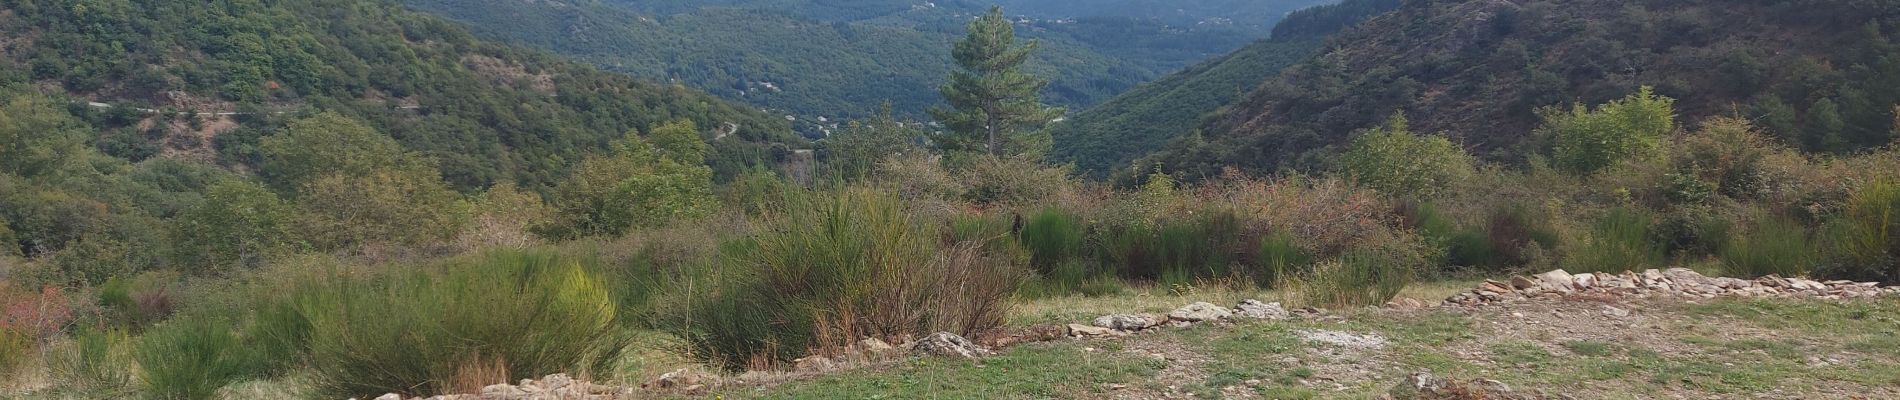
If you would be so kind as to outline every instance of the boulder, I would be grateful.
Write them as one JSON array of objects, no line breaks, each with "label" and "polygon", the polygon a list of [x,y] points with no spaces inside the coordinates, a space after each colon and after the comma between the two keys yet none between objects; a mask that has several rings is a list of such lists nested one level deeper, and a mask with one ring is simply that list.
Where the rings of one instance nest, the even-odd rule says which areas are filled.
[{"label": "boulder", "polygon": [[1511,288],[1517,290],[1522,290],[1531,289],[1540,286],[1539,282],[1523,276],[1512,276],[1510,283]]},{"label": "boulder", "polygon": [[1219,320],[1231,317],[1234,313],[1230,310],[1207,302],[1197,302],[1182,307],[1173,311],[1169,315],[1170,319],[1187,322],[1199,322]]},{"label": "boulder", "polygon": [[1572,291],[1575,287],[1575,278],[1565,270],[1557,269],[1536,276],[1542,286],[1550,290],[1566,292]]},{"label": "boulder", "polygon": [[1289,318],[1292,315],[1279,302],[1267,303],[1252,299],[1248,299],[1243,301],[1234,308],[1234,314],[1241,317],[1260,319],[1269,319],[1276,320]]},{"label": "boulder", "polygon": [[1093,326],[1104,328],[1127,331],[1136,331],[1158,326],[1167,320],[1156,315],[1138,314],[1111,314],[1098,317],[1091,322]]},{"label": "boulder", "polygon": [[959,335],[947,332],[937,332],[918,341],[913,347],[913,352],[920,354],[934,356],[968,358],[972,359],[990,355],[991,351]]},{"label": "boulder", "polygon": [[1574,286],[1579,289],[1589,289],[1597,286],[1598,278],[1596,274],[1590,273],[1573,274]]}]

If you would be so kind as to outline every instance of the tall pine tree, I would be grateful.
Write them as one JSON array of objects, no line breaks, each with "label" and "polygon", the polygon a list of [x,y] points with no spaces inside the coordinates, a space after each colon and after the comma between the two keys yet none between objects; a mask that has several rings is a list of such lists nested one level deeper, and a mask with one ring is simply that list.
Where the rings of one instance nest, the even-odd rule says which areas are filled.
[{"label": "tall pine tree", "polygon": [[1003,14],[1001,8],[993,6],[989,13],[969,23],[967,36],[954,45],[952,56],[960,69],[952,72],[940,91],[952,109],[934,109],[930,112],[936,120],[943,124],[962,142],[980,140],[984,142],[984,150],[991,155],[1004,155],[1006,143],[1017,135],[1038,129],[1062,114],[1063,109],[1043,106],[1037,94],[1049,81],[1024,73],[1021,68],[1038,44],[1033,41],[1017,46],[1012,24]]}]

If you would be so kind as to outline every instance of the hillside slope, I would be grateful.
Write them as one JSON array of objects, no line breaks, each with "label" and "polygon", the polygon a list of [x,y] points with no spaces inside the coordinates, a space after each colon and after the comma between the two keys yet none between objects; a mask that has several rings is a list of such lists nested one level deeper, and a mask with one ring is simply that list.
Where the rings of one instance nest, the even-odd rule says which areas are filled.
[{"label": "hillside slope", "polygon": [[[0,0],[0,67],[12,78],[102,104],[99,111],[111,114],[100,147],[113,155],[137,161],[161,153],[177,153],[237,166],[255,162],[257,141],[279,127],[279,117],[316,109],[333,110],[366,120],[407,147],[436,159],[445,178],[463,190],[511,180],[533,187],[547,186],[584,153],[598,150],[625,132],[684,117],[745,140],[723,140],[714,157],[725,171],[763,159],[769,152],[763,143],[797,141],[784,122],[747,107],[678,86],[644,82],[518,48],[477,39],[456,24],[377,0],[303,0],[274,2],[78,0],[30,1]],[[186,122],[192,117],[221,112],[238,114]]]},{"label": "hillside slope", "polygon": [[1149,160],[1190,176],[1208,176],[1232,165],[1251,170],[1322,167],[1326,150],[1396,112],[1405,111],[1416,131],[1447,133],[1480,155],[1505,160],[1520,157],[1537,122],[1536,108],[1575,102],[1595,103],[1623,96],[1646,84],[1681,101],[1677,106],[1691,124],[1707,116],[1741,113],[1791,143],[1806,149],[1843,152],[1889,143],[1898,92],[1880,89],[1900,86],[1900,59],[1892,42],[1900,23],[1900,1],[1829,2],[1821,1],[1625,1],[1473,0],[1469,1],[1413,1],[1333,40],[1325,50],[1258,88],[1199,127],[1204,136],[1184,138]]},{"label": "hillside slope", "polygon": [[[888,3],[783,1],[644,2],[604,0],[518,1],[480,0],[408,0],[409,6],[462,21],[484,34],[549,49],[595,63],[607,69],[653,79],[672,80],[800,118],[801,131],[814,131],[807,122],[828,126],[838,119],[869,116],[886,100],[899,115],[922,118],[924,110],[940,103],[934,91],[950,68],[949,48],[972,15],[985,11],[989,3],[928,3],[895,7]],[[1018,17],[1018,34],[1044,42],[1030,66],[1033,71],[1053,80],[1043,95],[1049,103],[1077,107],[1096,104],[1132,86],[1242,46],[1266,33],[1258,24],[1271,24],[1279,15],[1317,0],[1250,0],[1251,14],[1272,14],[1251,25],[1221,24],[1171,24],[1162,20],[1101,13],[1106,7],[1040,6],[1036,15],[1004,10]],[[1052,14],[1066,7],[1072,14]]]},{"label": "hillside slope", "polygon": [[1202,117],[1233,101],[1287,67],[1299,62],[1319,50],[1326,37],[1373,16],[1397,8],[1398,0],[1349,0],[1342,3],[1308,8],[1291,14],[1275,28],[1271,39],[1258,41],[1229,54],[1199,64],[1129,90],[1102,104],[1072,115],[1067,123],[1055,126],[1051,131],[1055,141],[1055,159],[1073,163],[1082,171],[1100,177],[1161,146],[1174,137],[1192,131]]}]

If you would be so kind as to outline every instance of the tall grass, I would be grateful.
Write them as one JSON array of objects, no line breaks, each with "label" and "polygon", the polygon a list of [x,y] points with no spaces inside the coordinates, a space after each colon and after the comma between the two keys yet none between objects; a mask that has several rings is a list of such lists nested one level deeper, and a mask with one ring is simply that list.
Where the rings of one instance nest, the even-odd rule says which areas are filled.
[{"label": "tall grass", "polygon": [[1020,235],[1022,244],[1029,251],[1031,264],[1041,272],[1047,274],[1058,266],[1080,256],[1086,240],[1084,228],[1079,218],[1072,214],[1057,208],[1046,208],[1029,218]]},{"label": "tall grass", "polygon": [[915,220],[894,196],[856,188],[835,193],[810,196],[746,245],[729,247],[723,272],[715,276],[720,289],[707,292],[689,311],[694,318],[677,326],[703,357],[727,367],[765,367],[813,353],[830,351],[865,336],[891,340],[920,336],[939,330],[969,335],[1001,324],[1011,295],[1023,276],[1021,256],[990,250],[980,234],[941,243],[938,225]]},{"label": "tall grass", "polygon": [[1832,223],[1829,231],[1834,250],[1838,252],[1838,269],[1837,274],[1855,279],[1879,279],[1891,281],[1900,281],[1900,185],[1889,181],[1876,181],[1867,184],[1855,192],[1848,201],[1845,212]]},{"label": "tall grass", "polygon": [[[321,387],[337,396],[365,397],[391,392],[413,395],[472,391],[483,385],[559,372],[606,376],[625,344],[616,324],[615,298],[608,286],[580,264],[543,253],[501,252],[446,265],[438,272],[420,271],[392,276],[380,281],[343,281],[299,299],[298,310],[308,325],[307,364]],[[279,323],[283,332],[295,332],[295,317],[284,315]]]},{"label": "tall grass", "polygon": [[1610,210],[1607,214],[1597,221],[1590,231],[1590,235],[1582,244],[1568,251],[1567,268],[1572,272],[1618,272],[1662,267],[1666,261],[1665,246],[1653,237],[1651,218],[1647,215],[1631,208],[1619,207]]},{"label": "tall grass", "polygon": [[1284,278],[1302,272],[1313,263],[1313,257],[1296,243],[1292,236],[1284,232],[1274,232],[1261,239],[1257,256],[1257,270],[1250,273],[1255,277],[1255,282],[1262,287],[1270,287],[1277,284]]},{"label": "tall grass", "polygon": [[75,334],[64,346],[49,353],[46,369],[62,390],[86,398],[122,398],[130,394],[132,380],[131,355],[132,339],[123,330],[83,329]]},{"label": "tall grass", "polygon": [[[219,389],[228,384],[255,374],[258,357],[234,332],[236,326],[228,319],[220,317],[188,316],[173,319],[146,331],[140,339],[134,354],[139,364],[139,377],[150,397],[165,399],[212,399]],[[101,351],[82,347],[82,351]]]},{"label": "tall grass", "polygon": [[1807,230],[1797,222],[1781,218],[1770,218],[1755,225],[1751,230],[1728,241],[1721,251],[1721,260],[1726,274],[1735,277],[1750,278],[1774,274],[1782,276],[1806,276],[1811,273],[1816,261],[1817,254]]},{"label": "tall grass", "polygon": [[1311,270],[1289,281],[1287,287],[1308,305],[1333,308],[1379,305],[1388,301],[1413,280],[1416,266],[1402,258],[1370,250],[1356,250],[1345,254],[1336,259],[1319,263]]}]

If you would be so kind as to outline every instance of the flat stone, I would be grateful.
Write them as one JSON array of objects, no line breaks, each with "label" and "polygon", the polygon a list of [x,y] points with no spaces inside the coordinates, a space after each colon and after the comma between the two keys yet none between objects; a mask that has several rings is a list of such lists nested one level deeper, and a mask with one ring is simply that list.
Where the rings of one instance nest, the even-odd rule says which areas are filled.
[{"label": "flat stone", "polygon": [[1068,324],[1067,326],[1069,335],[1075,337],[1121,336],[1128,334],[1124,331],[1108,328],[1089,325],[1075,324]]},{"label": "flat stone", "polygon": [[1524,290],[1534,288],[1539,286],[1538,282],[1527,277],[1521,276],[1513,276],[1510,281],[1510,285],[1513,289]]},{"label": "flat stone", "polygon": [[1169,314],[1169,318],[1177,321],[1198,322],[1211,321],[1225,319],[1231,317],[1234,313],[1230,310],[1207,302],[1197,302],[1182,307],[1173,311]]},{"label": "flat stone", "polygon": [[1136,331],[1158,326],[1167,320],[1159,316],[1144,314],[1111,314],[1098,317],[1092,321],[1092,325],[1104,328],[1128,331]]},{"label": "flat stone", "polygon": [[1267,303],[1252,299],[1248,299],[1243,301],[1234,308],[1235,315],[1242,317],[1260,319],[1269,319],[1276,320],[1289,318],[1292,315],[1279,302]]}]

